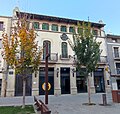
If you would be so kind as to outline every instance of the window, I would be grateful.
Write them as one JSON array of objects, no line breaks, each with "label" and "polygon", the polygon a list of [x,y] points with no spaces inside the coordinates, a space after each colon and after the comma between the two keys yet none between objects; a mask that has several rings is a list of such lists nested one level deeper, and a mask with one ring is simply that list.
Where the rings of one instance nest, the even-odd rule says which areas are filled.
[{"label": "window", "polygon": [[0,22],[0,30],[3,30],[3,22]]},{"label": "window", "polygon": [[58,25],[52,24],[52,31],[58,31]]},{"label": "window", "polygon": [[94,30],[92,31],[93,35],[97,36],[98,35],[98,31],[96,30]]},{"label": "window", "polygon": [[13,75],[13,71],[9,71],[9,75]]},{"label": "window", "polygon": [[39,22],[34,22],[33,25],[34,29],[39,29]]},{"label": "window", "polygon": [[45,30],[49,30],[49,24],[47,23],[43,23],[42,25],[42,29]]},{"label": "window", "polygon": [[69,27],[69,32],[74,33],[75,32],[75,28],[73,27]]},{"label": "window", "polygon": [[61,32],[67,32],[67,30],[66,26],[61,26]]},{"label": "window", "polygon": [[[46,56],[46,42],[48,45],[48,53],[51,54],[51,42],[47,40],[46,39],[43,43],[43,60],[45,60]],[[49,59],[50,61],[50,56]]]},{"label": "window", "polygon": [[114,57],[117,58],[119,57],[119,48],[118,47],[114,47]]},{"label": "window", "polygon": [[117,39],[112,39],[112,42],[115,42],[113,43],[117,42]]},{"label": "window", "polygon": [[120,63],[116,63],[116,68],[117,74],[120,74]]},{"label": "window", "polygon": [[62,42],[62,58],[68,58],[68,54],[67,43],[66,42]]},{"label": "window", "polygon": [[83,28],[79,28],[78,26],[77,32],[80,34],[83,33]]}]

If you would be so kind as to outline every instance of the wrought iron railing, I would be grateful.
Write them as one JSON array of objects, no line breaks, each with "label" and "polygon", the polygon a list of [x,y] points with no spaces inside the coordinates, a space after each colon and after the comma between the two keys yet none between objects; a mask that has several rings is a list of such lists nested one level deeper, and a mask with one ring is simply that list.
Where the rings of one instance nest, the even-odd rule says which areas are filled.
[{"label": "wrought iron railing", "polygon": [[62,60],[63,59],[70,59],[71,56],[69,55],[60,55],[60,59]]},{"label": "wrought iron railing", "polygon": [[[58,53],[51,53],[48,58],[48,62],[49,61],[55,62],[58,61]],[[42,57],[41,61],[45,61],[45,57]]]}]

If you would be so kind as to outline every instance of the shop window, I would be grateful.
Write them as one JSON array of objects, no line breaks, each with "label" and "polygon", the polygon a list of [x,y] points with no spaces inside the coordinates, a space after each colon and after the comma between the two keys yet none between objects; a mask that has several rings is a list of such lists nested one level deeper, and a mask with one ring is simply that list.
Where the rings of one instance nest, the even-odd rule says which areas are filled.
[{"label": "shop window", "polygon": [[49,30],[49,24],[47,23],[43,23],[42,26],[42,30]]},{"label": "shop window", "polygon": [[61,32],[67,32],[67,27],[65,26],[61,26]]},{"label": "shop window", "polygon": [[54,24],[52,24],[52,31],[58,31],[58,25]]}]

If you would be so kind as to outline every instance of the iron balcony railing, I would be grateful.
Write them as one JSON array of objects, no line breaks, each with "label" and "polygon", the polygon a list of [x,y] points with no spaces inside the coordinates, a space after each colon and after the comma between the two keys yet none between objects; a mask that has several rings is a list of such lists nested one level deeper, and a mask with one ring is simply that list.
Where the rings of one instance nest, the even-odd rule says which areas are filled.
[{"label": "iron balcony railing", "polygon": [[[48,58],[48,61],[51,62],[57,62],[58,60],[58,53],[51,53]],[[42,62],[46,61],[45,60],[45,57],[43,55],[41,61]]]},{"label": "iron balcony railing", "polygon": [[60,59],[63,60],[69,60],[71,56],[69,55],[60,55]]},{"label": "iron balcony railing", "polygon": [[[66,57],[62,57],[62,55],[60,55],[60,59],[63,60],[61,59],[65,60],[69,60],[72,59],[75,64],[77,60],[77,57],[75,55],[71,56],[73,55],[69,55]],[[108,62],[107,60],[107,56],[100,56],[98,62],[98,64],[104,64]]]}]

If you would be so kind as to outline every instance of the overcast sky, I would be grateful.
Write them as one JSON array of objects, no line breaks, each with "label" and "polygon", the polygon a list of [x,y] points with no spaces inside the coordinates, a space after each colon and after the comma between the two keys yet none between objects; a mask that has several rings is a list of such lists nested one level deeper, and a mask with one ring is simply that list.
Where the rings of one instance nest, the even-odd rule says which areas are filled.
[{"label": "overcast sky", "polygon": [[89,16],[89,20],[92,22],[97,22],[100,20],[101,20],[106,24],[105,29],[106,33],[110,33],[116,35],[120,35],[120,0],[0,0],[0,16],[12,16],[13,10],[17,5],[21,11],[29,12],[32,13],[48,15],[52,16],[63,17],[67,18],[83,20],[87,21]]}]

